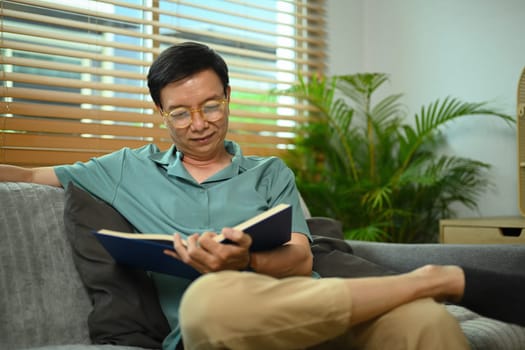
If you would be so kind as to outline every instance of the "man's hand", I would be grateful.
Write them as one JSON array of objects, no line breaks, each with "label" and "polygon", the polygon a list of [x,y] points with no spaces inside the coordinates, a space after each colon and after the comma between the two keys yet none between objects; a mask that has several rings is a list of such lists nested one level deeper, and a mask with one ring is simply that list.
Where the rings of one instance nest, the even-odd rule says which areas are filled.
[{"label": "man's hand", "polygon": [[174,235],[174,251],[166,250],[166,254],[178,259],[193,267],[199,272],[204,273],[226,270],[242,270],[248,267],[250,260],[250,254],[249,249],[252,242],[251,237],[241,231],[228,228],[222,230],[223,236],[235,244],[227,244],[219,243],[213,239],[218,235],[212,232],[206,232],[201,235],[197,234],[191,235],[184,243],[178,233]]}]

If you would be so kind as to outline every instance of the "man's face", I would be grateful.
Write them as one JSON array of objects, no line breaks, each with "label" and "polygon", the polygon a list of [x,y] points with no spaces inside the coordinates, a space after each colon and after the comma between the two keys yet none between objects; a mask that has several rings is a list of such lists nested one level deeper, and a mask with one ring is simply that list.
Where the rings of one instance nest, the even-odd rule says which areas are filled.
[{"label": "man's face", "polygon": [[[228,87],[227,96],[224,96],[224,90],[220,79],[212,69],[208,69],[195,74],[187,78],[169,84],[161,90],[160,97],[163,112],[168,113],[179,107],[186,107],[191,109],[191,125],[181,128],[177,127],[171,122],[169,117],[165,118],[165,123],[172,139],[178,150],[184,153],[185,157],[190,157],[197,160],[208,160],[218,153],[224,151],[224,141],[228,129],[228,125],[230,89]],[[227,103],[223,106],[224,116],[216,121],[208,121],[200,109],[203,103],[212,100],[219,100],[227,98]]]}]

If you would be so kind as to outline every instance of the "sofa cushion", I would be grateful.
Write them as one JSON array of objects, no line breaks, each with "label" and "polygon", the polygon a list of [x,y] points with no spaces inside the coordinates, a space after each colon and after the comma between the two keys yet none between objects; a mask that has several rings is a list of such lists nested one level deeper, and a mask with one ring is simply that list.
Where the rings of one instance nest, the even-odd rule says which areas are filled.
[{"label": "sofa cushion", "polygon": [[354,254],[352,248],[344,238],[341,222],[330,218],[322,217],[311,217],[306,220],[313,239],[311,246],[313,257],[313,270],[318,273],[321,277],[364,277],[389,275],[396,273],[389,269],[364,259]]},{"label": "sofa cushion", "polygon": [[491,350],[498,349],[513,350],[523,349],[525,342],[525,332],[523,327],[482,316],[464,307],[450,304],[445,307],[459,322],[462,329],[468,340],[472,350]]},{"label": "sofa cushion", "polygon": [[154,283],[145,271],[130,268],[116,264],[112,258],[90,231],[104,228],[133,233],[133,226],[111,206],[70,183],[66,190],[64,220],[67,234],[73,249],[73,259],[87,290],[93,304],[93,309],[88,318],[89,335],[95,344],[110,344],[134,346],[149,348],[160,348],[163,340],[169,332],[169,325],[161,309]]},{"label": "sofa cushion", "polygon": [[120,345],[106,345],[80,344],[70,344],[66,345],[55,345],[32,348],[29,350],[144,350],[144,348],[135,347]]},{"label": "sofa cushion", "polygon": [[311,234],[316,236],[344,240],[344,236],[341,222],[337,220],[331,218],[325,217],[310,217],[305,219]]},{"label": "sofa cushion", "polygon": [[0,255],[1,259],[0,278],[0,349],[24,349],[42,345],[77,343],[89,343],[86,321],[91,306],[84,287],[74,266],[70,247],[64,231],[63,218],[63,203],[64,193],[61,188],[23,183],[0,183]]}]

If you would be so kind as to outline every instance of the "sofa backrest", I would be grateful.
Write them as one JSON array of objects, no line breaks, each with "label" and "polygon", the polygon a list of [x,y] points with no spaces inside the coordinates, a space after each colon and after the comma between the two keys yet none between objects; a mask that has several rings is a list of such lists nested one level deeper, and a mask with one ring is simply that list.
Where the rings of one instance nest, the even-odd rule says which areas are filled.
[{"label": "sofa backrest", "polygon": [[2,349],[16,349],[48,345],[73,344],[90,344],[86,319],[91,309],[91,303],[74,265],[70,246],[65,233],[63,221],[64,189],[25,183],[0,183],[0,255],[1,259],[0,282],[0,340]]}]

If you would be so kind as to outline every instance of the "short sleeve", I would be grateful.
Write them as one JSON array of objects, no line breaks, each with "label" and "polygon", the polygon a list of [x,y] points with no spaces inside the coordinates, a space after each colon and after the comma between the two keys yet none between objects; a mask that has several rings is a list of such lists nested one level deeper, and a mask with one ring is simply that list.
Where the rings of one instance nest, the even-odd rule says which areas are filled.
[{"label": "short sleeve", "polygon": [[75,184],[99,198],[109,203],[113,202],[115,194],[122,177],[122,171],[127,155],[131,151],[128,147],[100,157],[93,158],[86,162],[77,162],[71,165],[65,165],[55,166],[54,170],[60,182],[65,189],[70,182],[76,183]]}]

